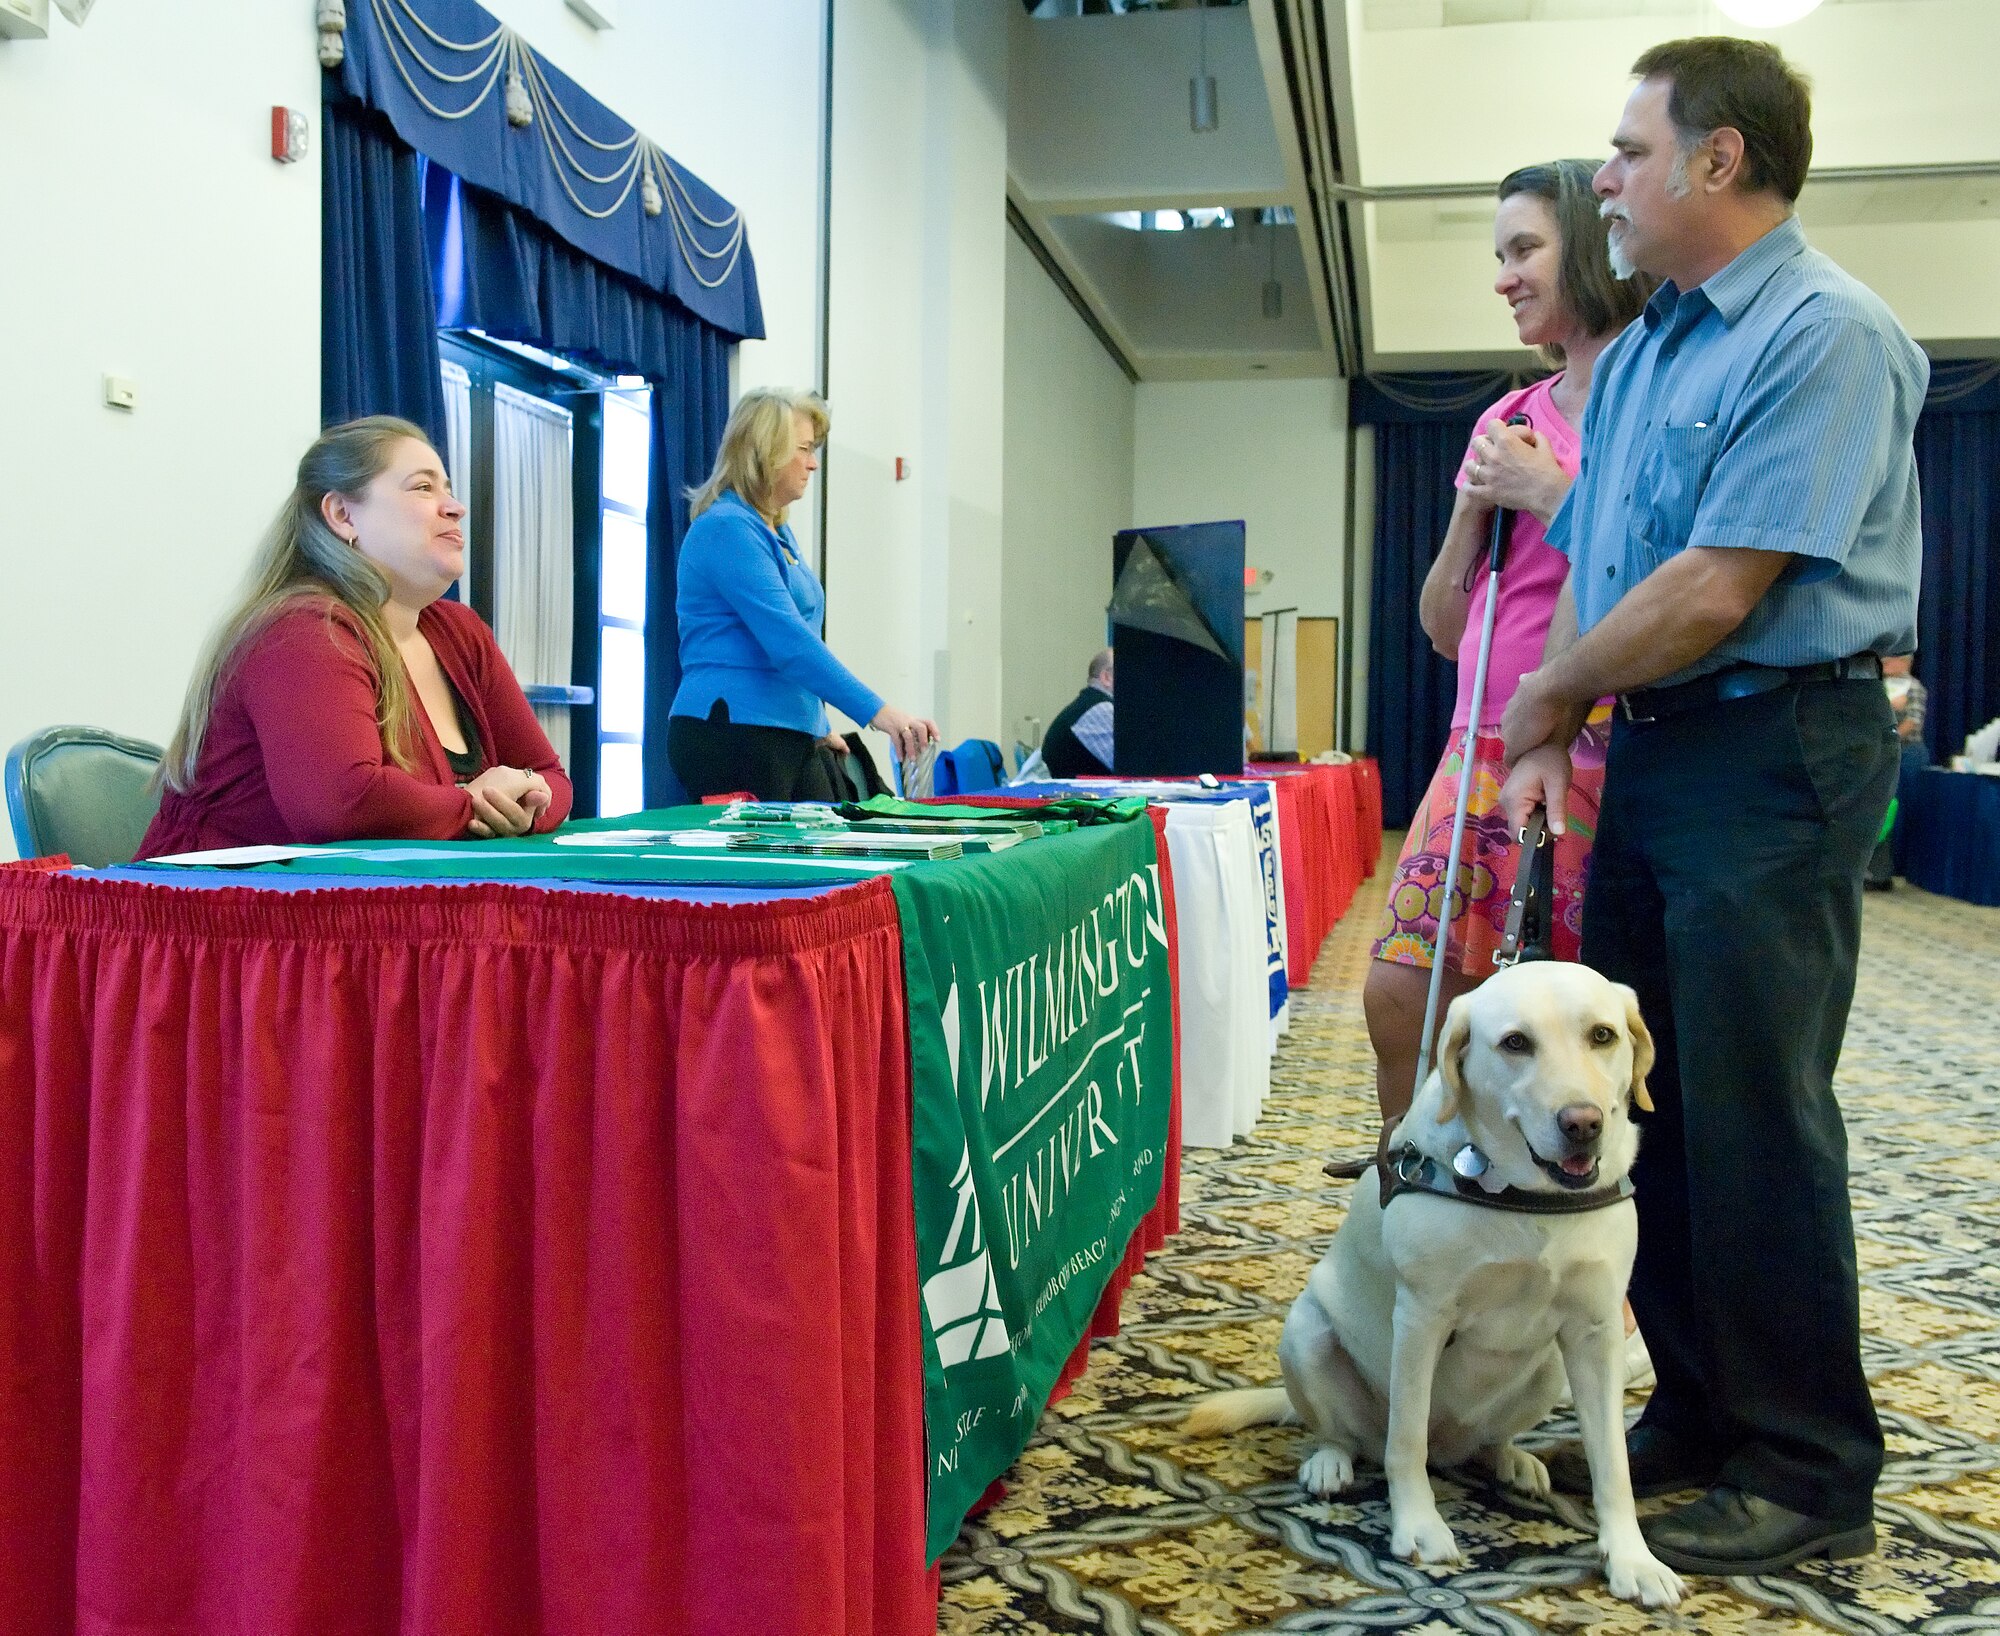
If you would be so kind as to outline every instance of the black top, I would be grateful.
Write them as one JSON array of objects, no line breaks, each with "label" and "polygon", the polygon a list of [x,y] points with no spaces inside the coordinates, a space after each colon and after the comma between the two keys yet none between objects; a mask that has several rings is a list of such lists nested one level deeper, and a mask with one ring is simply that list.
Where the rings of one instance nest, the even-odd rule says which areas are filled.
[{"label": "black top", "polygon": [[1078,740],[1073,731],[1074,724],[1088,711],[1101,703],[1110,702],[1112,695],[1089,684],[1051,721],[1042,748],[1043,758],[1051,773],[1060,779],[1107,774],[1113,770],[1094,755]]},{"label": "black top", "polygon": [[447,683],[458,724],[466,746],[465,751],[453,751],[442,746],[455,781],[462,784],[474,778],[484,769],[485,763],[482,741],[476,723],[460,693],[447,676]]}]

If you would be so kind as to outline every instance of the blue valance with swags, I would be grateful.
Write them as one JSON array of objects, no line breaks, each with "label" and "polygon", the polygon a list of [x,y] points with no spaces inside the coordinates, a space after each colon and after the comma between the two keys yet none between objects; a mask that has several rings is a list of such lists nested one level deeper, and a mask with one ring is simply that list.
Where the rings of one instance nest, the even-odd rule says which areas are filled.
[{"label": "blue valance with swags", "polygon": [[[636,129],[595,100],[474,0],[345,0],[344,8],[322,8],[321,57],[347,93],[386,116],[404,142],[469,183],[497,194],[589,257],[671,297],[733,339],[763,337],[764,325],[754,266],[741,213]],[[341,25],[328,27],[327,10],[345,9]]]}]

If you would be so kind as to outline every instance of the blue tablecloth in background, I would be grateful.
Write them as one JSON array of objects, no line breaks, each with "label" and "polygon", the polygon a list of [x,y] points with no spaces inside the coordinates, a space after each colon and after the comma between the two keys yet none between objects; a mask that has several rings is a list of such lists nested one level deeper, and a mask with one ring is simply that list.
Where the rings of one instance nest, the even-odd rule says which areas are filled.
[{"label": "blue tablecloth in background", "polygon": [[1905,826],[1904,873],[1912,883],[1927,890],[1982,905],[2000,905],[2000,777],[1927,768],[1901,781],[1902,821]]}]

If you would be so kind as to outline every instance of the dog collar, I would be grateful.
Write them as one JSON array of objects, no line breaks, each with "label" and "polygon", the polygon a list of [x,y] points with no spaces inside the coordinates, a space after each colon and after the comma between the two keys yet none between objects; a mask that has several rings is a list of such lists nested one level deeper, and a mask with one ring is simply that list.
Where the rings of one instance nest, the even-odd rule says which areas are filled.
[{"label": "dog collar", "polygon": [[1635,1189],[1627,1175],[1611,1186],[1578,1193],[1546,1193],[1513,1187],[1489,1191],[1477,1181],[1457,1176],[1435,1159],[1407,1143],[1390,1150],[1379,1163],[1382,1207],[1406,1193],[1423,1192],[1504,1211],[1533,1214],[1571,1214],[1597,1210],[1634,1197]]}]

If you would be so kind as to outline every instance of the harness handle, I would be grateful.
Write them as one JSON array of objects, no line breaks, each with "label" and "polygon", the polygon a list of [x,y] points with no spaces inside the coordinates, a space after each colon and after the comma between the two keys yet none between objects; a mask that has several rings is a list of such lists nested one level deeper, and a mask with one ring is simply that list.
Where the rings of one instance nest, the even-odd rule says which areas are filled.
[{"label": "harness handle", "polygon": [[1525,961],[1553,959],[1554,871],[1554,838],[1547,829],[1545,809],[1538,804],[1520,835],[1522,850],[1501,943],[1492,956],[1495,967],[1504,968]]}]

